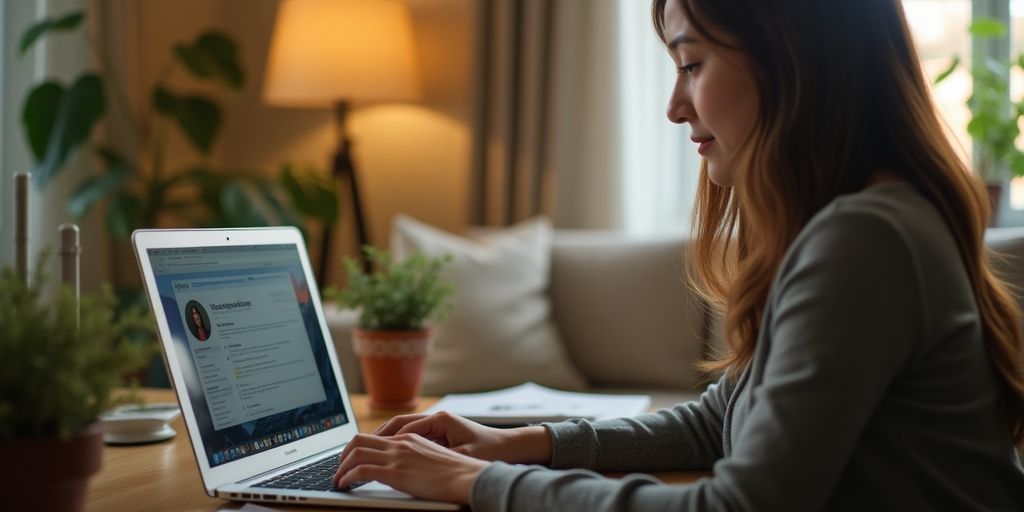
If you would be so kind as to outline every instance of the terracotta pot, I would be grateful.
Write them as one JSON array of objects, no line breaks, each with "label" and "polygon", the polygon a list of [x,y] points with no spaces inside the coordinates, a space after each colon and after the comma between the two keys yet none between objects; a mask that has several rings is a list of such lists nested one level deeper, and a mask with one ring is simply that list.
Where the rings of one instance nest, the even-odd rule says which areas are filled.
[{"label": "terracotta pot", "polygon": [[4,461],[0,466],[0,495],[4,510],[33,510],[78,511],[83,510],[89,480],[100,468],[102,457],[102,431],[98,424],[93,424],[84,432],[66,441],[60,441],[54,438],[19,440],[0,444],[0,458]]},{"label": "terracotta pot", "polygon": [[428,353],[431,333],[429,329],[397,331],[356,329],[353,334],[353,346],[355,354],[360,357],[364,384],[370,399],[369,404],[372,409],[399,410],[413,409],[417,406],[424,364]]}]

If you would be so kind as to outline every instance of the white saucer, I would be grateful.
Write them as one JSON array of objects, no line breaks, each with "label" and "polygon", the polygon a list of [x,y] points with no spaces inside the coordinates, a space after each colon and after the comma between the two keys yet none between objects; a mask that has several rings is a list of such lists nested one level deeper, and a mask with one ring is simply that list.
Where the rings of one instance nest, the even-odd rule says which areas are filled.
[{"label": "white saucer", "polygon": [[103,438],[105,443],[114,445],[135,444],[139,444],[163,441],[175,437],[176,431],[169,425],[165,425],[160,429],[155,431],[145,432],[111,432],[105,433]]},{"label": "white saucer", "polygon": [[104,430],[104,441],[109,444],[136,444],[156,442],[166,440],[174,437],[177,433],[168,423],[181,414],[177,404],[171,403],[140,406],[129,405],[116,408],[103,414],[99,418]]}]

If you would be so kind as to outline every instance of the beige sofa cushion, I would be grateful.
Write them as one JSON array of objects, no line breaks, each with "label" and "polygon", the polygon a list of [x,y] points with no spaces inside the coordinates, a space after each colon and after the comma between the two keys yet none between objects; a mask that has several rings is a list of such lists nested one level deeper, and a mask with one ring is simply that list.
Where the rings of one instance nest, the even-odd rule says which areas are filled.
[{"label": "beige sofa cushion", "polygon": [[554,388],[573,390],[587,388],[586,380],[571,363],[552,318],[550,300],[546,293],[550,269],[552,227],[545,219],[534,219],[509,228],[488,233],[475,240],[449,234],[405,216],[398,216],[393,225],[391,247],[396,257],[403,257],[418,249],[431,256],[452,254],[455,260],[445,274],[455,286],[455,307],[447,321],[438,327],[423,378],[423,393],[437,395],[449,393],[479,391],[507,387],[530,381]]},{"label": "beige sofa cushion", "polygon": [[573,361],[595,386],[693,388],[701,383],[693,364],[703,356],[705,335],[704,316],[699,304],[687,288],[683,268],[683,237],[648,239],[634,239],[608,232],[559,231],[553,245],[551,294],[555,317]]},{"label": "beige sofa cushion", "polygon": [[995,272],[1011,286],[1011,291],[1017,299],[1020,306],[1024,309],[1024,228],[996,228],[987,230],[985,238],[988,246],[993,250],[992,261]]}]

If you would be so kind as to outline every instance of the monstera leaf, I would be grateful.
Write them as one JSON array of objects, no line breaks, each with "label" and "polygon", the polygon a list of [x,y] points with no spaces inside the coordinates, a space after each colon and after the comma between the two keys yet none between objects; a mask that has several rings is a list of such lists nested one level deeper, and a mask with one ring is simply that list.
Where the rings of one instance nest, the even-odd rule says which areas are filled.
[{"label": "monstera leaf", "polygon": [[222,117],[220,109],[215,102],[205,97],[196,95],[178,97],[163,87],[157,86],[154,90],[153,105],[160,114],[174,119],[182,131],[197,150],[203,154],[209,154],[214,142],[215,137],[220,128]]},{"label": "monstera leaf", "polygon": [[68,90],[57,81],[47,81],[35,87],[29,94],[22,111],[22,121],[31,151],[37,162],[33,174],[37,184],[43,185],[59,173],[73,151],[89,138],[95,125],[103,115],[106,107],[102,80],[95,74],[87,73],[78,78]]},{"label": "monstera leaf", "polygon": [[174,55],[194,75],[198,78],[219,80],[235,90],[241,90],[244,83],[244,75],[238,60],[238,47],[232,38],[223,33],[215,31],[211,31],[201,34],[192,45],[179,44],[174,47]]},{"label": "monstera leaf", "polygon": [[75,11],[59,17],[48,18],[36,23],[28,28],[25,32],[19,46],[19,54],[23,56],[37,40],[49,32],[58,32],[71,30],[78,27],[84,19],[84,12],[80,11]]}]

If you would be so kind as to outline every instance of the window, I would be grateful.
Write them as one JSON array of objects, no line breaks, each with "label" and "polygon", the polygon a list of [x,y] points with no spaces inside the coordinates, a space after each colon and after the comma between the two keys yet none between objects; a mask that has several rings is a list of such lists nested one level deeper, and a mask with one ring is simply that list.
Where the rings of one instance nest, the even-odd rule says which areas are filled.
[{"label": "window", "polygon": [[653,29],[649,3],[635,0],[617,0],[616,13],[620,55],[630,57],[621,59],[618,75],[620,96],[617,117],[620,121],[620,139],[624,142],[619,156],[621,173],[617,189],[622,196],[623,214],[622,224],[626,232],[642,234],[677,233],[686,230],[695,197],[701,160],[690,140],[689,125],[674,125],[667,119],[666,110],[676,76],[675,68]]},{"label": "window", "polygon": [[[972,142],[966,130],[971,115],[966,103],[972,89],[972,79],[968,71],[972,49],[968,30],[973,16],[992,17],[1003,21],[1010,28],[1011,42],[1010,54],[1014,58],[1024,52],[1024,0],[941,0],[902,0],[906,14],[927,77],[934,79],[947,67],[953,55],[959,55],[965,63],[941,84],[932,87],[933,97],[962,158],[969,161],[972,154]],[[1024,178],[1014,178],[1002,200],[1005,206],[998,214],[996,225],[1024,225]],[[1024,97],[1024,72],[1015,69],[1011,76],[1011,95],[1015,100]],[[1018,145],[1024,144],[1024,136],[1018,139]]]},{"label": "window", "polygon": [[[972,14],[971,0],[904,0],[905,13],[927,78],[934,80],[950,63],[954,55],[959,55],[966,63],[971,55],[971,43],[968,30]],[[962,158],[969,162],[972,148],[972,142],[966,130],[971,115],[966,103],[972,89],[971,77],[967,66],[960,66],[950,77],[932,89],[934,100]]]}]

